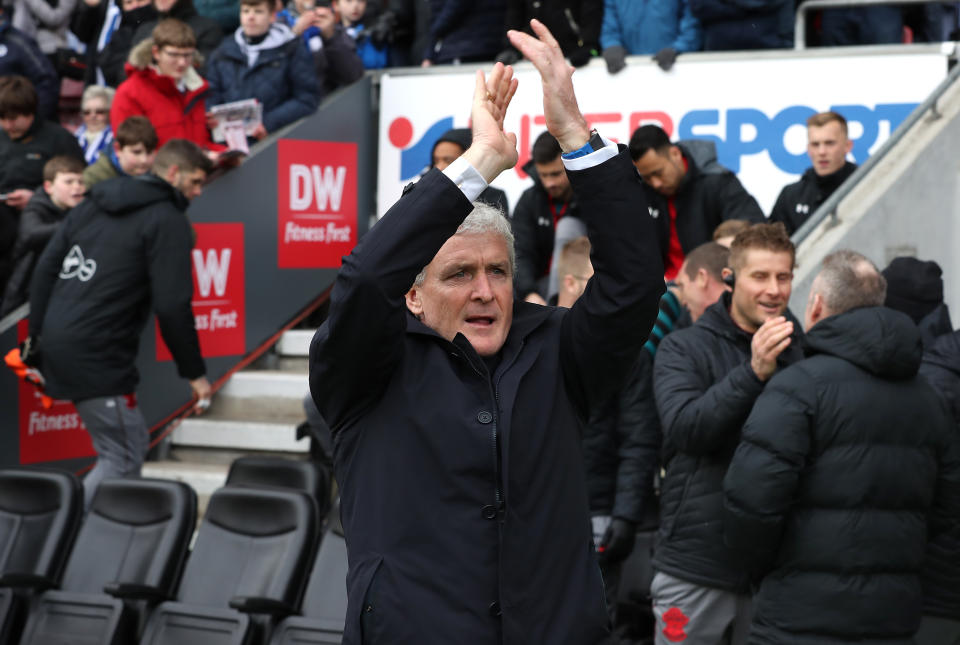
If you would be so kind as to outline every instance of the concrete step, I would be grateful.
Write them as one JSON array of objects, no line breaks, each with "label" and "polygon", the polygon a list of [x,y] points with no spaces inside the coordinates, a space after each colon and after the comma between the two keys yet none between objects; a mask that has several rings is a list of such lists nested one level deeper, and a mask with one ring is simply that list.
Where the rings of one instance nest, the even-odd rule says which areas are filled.
[{"label": "concrete step", "polygon": [[316,330],[289,330],[282,335],[276,346],[276,353],[281,356],[292,357],[301,357],[306,358],[309,354],[309,347]]},{"label": "concrete step", "polygon": [[299,373],[273,370],[245,370],[234,375],[212,399],[211,407],[202,418],[209,419],[253,421],[291,424],[296,425],[305,419],[302,402],[309,388],[306,372]]},{"label": "concrete step", "polygon": [[171,435],[171,442],[174,449],[181,447],[210,448],[229,451],[280,452],[303,454],[309,451],[309,441],[305,439],[297,440],[295,436],[296,425],[292,423],[252,421],[238,421],[219,418],[199,418],[194,417],[186,419]]},{"label": "concrete step", "polygon": [[205,513],[210,497],[214,491],[223,486],[226,480],[229,464],[196,463],[168,460],[147,462],[143,465],[142,472],[144,477],[174,480],[186,483],[196,491],[198,502],[198,521]]}]

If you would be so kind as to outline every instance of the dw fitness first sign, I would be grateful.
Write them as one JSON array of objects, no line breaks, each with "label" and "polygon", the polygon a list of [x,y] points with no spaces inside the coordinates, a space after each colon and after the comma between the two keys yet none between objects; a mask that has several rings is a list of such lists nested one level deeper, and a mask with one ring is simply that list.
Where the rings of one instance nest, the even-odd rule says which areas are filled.
[{"label": "dw fitness first sign", "polygon": [[342,257],[350,253],[357,241],[357,144],[349,143],[289,140],[280,140],[278,144],[278,268],[340,268]]}]

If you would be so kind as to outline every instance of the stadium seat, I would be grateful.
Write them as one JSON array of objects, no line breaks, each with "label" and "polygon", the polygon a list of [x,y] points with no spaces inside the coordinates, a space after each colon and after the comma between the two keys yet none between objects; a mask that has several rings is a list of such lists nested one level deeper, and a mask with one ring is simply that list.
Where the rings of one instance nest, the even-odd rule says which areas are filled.
[{"label": "stadium seat", "polygon": [[347,606],[346,581],[347,567],[347,551],[340,519],[339,508],[335,507],[332,512],[310,575],[302,606],[302,616],[292,616],[282,621],[270,641],[270,645],[324,645],[341,643]]},{"label": "stadium seat", "polygon": [[292,490],[230,486],[219,489],[212,496],[182,578],[176,601],[159,604],[148,621],[141,643],[145,645],[243,645],[262,642],[268,630],[279,618],[297,613],[318,537],[318,521],[315,499],[305,492]]},{"label": "stadium seat", "polygon": [[28,600],[40,592],[58,586],[67,554],[76,536],[83,510],[82,490],[78,479],[68,472],[30,468],[0,469],[0,643],[16,643],[23,625]]},{"label": "stadium seat", "polygon": [[99,486],[66,565],[60,590],[45,592],[30,613],[20,645],[69,645],[74,643],[116,645],[135,642],[149,606],[172,598],[185,560],[190,539],[196,524],[197,506],[196,493],[187,485],[176,481],[144,479],[114,479],[103,481]]},{"label": "stadium seat", "polygon": [[317,503],[321,519],[325,517],[330,506],[331,486],[331,474],[326,468],[312,461],[301,461],[279,457],[261,456],[249,456],[238,458],[232,462],[226,481],[227,486],[239,485],[256,486],[275,486],[305,491],[313,495]]}]

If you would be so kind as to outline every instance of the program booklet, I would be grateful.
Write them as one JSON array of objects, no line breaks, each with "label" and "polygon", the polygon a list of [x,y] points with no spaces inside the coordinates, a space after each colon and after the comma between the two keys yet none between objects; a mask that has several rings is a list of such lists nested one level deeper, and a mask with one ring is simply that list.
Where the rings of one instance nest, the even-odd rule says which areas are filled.
[{"label": "program booklet", "polygon": [[262,104],[256,99],[251,98],[210,107],[209,112],[216,122],[212,132],[212,139],[219,143],[227,142],[236,136],[237,123],[242,123],[244,133],[249,137],[257,127],[262,124]]}]

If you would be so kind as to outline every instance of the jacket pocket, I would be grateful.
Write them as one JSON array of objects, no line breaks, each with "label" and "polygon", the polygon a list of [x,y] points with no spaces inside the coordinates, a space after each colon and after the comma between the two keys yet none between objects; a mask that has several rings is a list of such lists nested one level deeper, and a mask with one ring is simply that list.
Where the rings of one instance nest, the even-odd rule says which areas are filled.
[{"label": "jacket pocket", "polygon": [[361,639],[362,645],[373,645],[384,641],[384,608],[380,603],[381,598],[378,594],[377,578],[383,563],[382,556],[378,556],[372,564],[370,573],[365,585],[359,616]]}]

